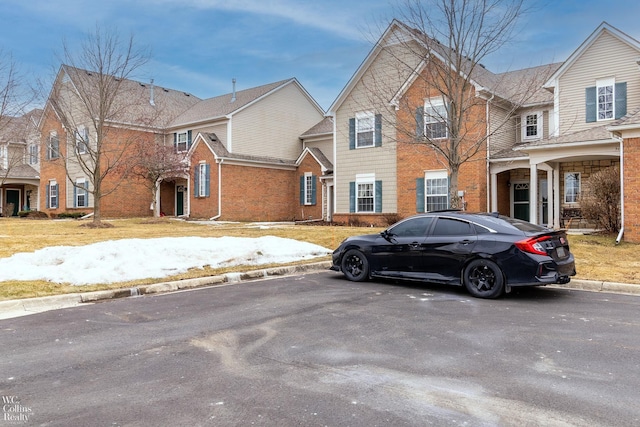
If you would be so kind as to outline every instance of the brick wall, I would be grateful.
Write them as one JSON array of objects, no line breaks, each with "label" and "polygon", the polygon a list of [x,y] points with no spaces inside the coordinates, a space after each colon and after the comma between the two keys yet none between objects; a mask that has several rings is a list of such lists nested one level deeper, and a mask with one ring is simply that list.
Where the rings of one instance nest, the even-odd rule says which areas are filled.
[{"label": "brick wall", "polygon": [[625,220],[625,225],[624,240],[629,242],[640,243],[640,146],[640,138],[631,138],[624,141],[624,206],[625,210],[624,214]]}]

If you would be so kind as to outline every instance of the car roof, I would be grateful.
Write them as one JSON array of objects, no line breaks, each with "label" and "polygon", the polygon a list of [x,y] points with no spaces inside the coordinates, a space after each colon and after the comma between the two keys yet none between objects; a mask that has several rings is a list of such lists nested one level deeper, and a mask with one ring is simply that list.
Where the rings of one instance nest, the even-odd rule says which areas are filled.
[{"label": "car roof", "polygon": [[537,233],[547,231],[545,227],[522,220],[502,215],[496,212],[489,213],[485,212],[473,212],[450,209],[444,210],[432,211],[425,213],[412,216],[405,219],[417,217],[444,217],[460,219],[473,222],[501,233],[513,234],[530,233]]}]

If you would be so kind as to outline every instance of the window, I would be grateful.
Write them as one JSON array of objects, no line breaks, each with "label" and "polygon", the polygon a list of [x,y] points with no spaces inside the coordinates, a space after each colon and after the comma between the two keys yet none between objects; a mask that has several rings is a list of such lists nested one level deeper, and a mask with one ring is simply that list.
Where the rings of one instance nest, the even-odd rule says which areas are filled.
[{"label": "window", "polygon": [[46,202],[47,208],[58,208],[58,185],[55,180],[51,180],[46,187]]},{"label": "window", "polygon": [[615,83],[613,79],[606,79],[596,81],[597,93],[597,121],[614,119],[614,85]]},{"label": "window", "polygon": [[473,232],[471,226],[468,222],[450,218],[438,218],[436,223],[432,234],[435,236],[459,236],[474,235],[474,230]]},{"label": "window", "polygon": [[370,147],[374,146],[375,121],[375,117],[373,113],[368,112],[364,113],[356,113],[356,148]]},{"label": "window", "polygon": [[210,196],[210,165],[205,163],[201,163],[196,165],[194,173],[194,196],[198,198]]},{"label": "window", "polygon": [[59,144],[59,138],[56,131],[52,131],[48,137],[47,152],[47,159],[56,159],[60,157]]},{"label": "window", "polygon": [[580,190],[580,173],[573,172],[565,174],[565,184],[564,195],[565,203],[577,203],[579,198]]},{"label": "window", "polygon": [[190,129],[189,131],[181,132],[174,133],[174,143],[176,152],[183,152],[188,151],[191,145],[192,139],[192,132]]},{"label": "window", "polygon": [[586,105],[586,109],[585,114],[587,123],[592,122],[618,119],[627,114],[627,82],[621,82],[616,83],[614,78],[608,78],[606,79],[600,79],[596,80],[596,86],[587,87],[585,91]]},{"label": "window", "polygon": [[76,181],[74,188],[74,207],[88,207],[88,182],[83,178]]},{"label": "window", "polygon": [[406,220],[401,222],[395,226],[390,230],[393,236],[403,237],[420,236],[425,236],[430,227],[434,217],[428,216],[422,217],[417,217]]},{"label": "window", "polygon": [[379,213],[382,212],[382,180],[375,180],[375,174],[360,174],[356,175],[356,181],[349,182],[349,211],[362,213],[373,212]]},{"label": "window", "polygon": [[433,211],[447,209],[448,207],[448,180],[447,171],[434,171],[425,173],[425,185],[426,207],[426,211]]},{"label": "window", "polygon": [[300,178],[300,205],[316,205],[316,193],[317,189],[316,178],[311,172],[307,172],[302,176]]},{"label": "window", "polygon": [[542,135],[543,116],[540,112],[531,113],[523,115],[521,119],[522,123],[522,141],[540,139]]},{"label": "window", "polygon": [[30,145],[29,146],[29,164],[33,165],[38,163],[38,147],[36,144],[32,144]]},{"label": "window", "polygon": [[442,98],[436,98],[425,101],[424,109],[424,127],[425,125],[424,135],[429,139],[433,139],[448,138],[448,133],[447,125],[448,121],[448,114],[446,104]]},{"label": "window", "polygon": [[0,145],[0,169],[8,169],[8,158],[7,153],[8,151],[6,146],[4,145]]},{"label": "window", "polygon": [[84,126],[80,126],[76,131],[76,152],[79,154],[83,154],[87,153],[88,149],[89,137],[89,133],[88,128]]}]

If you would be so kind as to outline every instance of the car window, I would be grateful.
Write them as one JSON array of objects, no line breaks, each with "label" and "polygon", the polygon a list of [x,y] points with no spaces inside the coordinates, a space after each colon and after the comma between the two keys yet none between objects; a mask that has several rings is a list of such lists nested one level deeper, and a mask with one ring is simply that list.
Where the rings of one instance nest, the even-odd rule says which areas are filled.
[{"label": "car window", "polygon": [[421,217],[411,218],[407,220],[401,222],[393,226],[389,231],[394,235],[399,237],[420,236],[425,236],[434,217],[426,216],[428,217]]},{"label": "car window", "polygon": [[465,221],[458,220],[449,218],[438,218],[435,225],[432,235],[438,236],[463,235],[473,235],[474,233],[471,228],[471,224]]}]

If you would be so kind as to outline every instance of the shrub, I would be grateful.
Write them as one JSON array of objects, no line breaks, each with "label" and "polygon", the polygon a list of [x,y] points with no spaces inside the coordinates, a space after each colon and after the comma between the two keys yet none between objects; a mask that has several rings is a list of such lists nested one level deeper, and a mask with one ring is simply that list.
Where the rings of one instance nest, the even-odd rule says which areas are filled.
[{"label": "shrub", "polygon": [[402,216],[397,213],[388,213],[383,215],[384,220],[387,226],[393,225],[402,219]]},{"label": "shrub", "polygon": [[86,213],[84,212],[64,212],[57,215],[57,218],[66,218],[77,219],[82,217],[86,215]]},{"label": "shrub", "polygon": [[621,217],[620,198],[621,194],[620,185],[620,171],[618,167],[611,167],[601,170],[593,174],[584,184],[582,194],[580,198],[580,204],[582,215],[586,219],[595,223],[596,227],[610,233],[614,233],[620,230],[621,224]]},{"label": "shrub", "polygon": [[23,211],[19,211],[18,213],[19,217],[23,218],[36,219],[48,219],[49,217],[47,213],[35,210],[27,210]]}]

